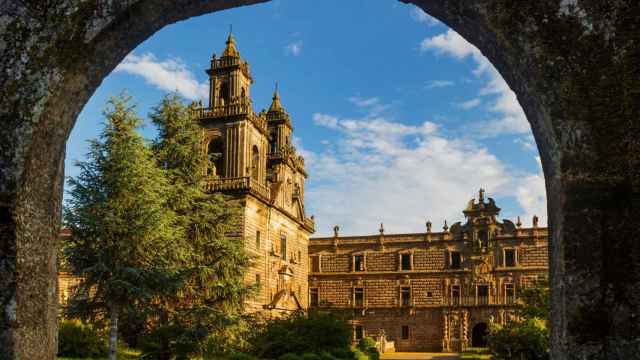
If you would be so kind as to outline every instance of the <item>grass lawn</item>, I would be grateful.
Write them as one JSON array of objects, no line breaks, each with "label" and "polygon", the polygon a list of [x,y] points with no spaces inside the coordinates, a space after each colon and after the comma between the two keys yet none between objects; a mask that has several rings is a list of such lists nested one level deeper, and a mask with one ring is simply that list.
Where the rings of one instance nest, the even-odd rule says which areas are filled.
[{"label": "grass lawn", "polygon": [[490,359],[492,358],[487,348],[468,348],[467,351],[460,353],[460,359],[463,360],[481,360]]}]

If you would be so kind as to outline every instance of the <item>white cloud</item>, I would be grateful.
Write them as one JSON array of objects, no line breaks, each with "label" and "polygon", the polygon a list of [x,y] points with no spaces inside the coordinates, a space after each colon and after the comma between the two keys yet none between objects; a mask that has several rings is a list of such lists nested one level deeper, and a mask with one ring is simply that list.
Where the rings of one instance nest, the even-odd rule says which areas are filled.
[{"label": "white cloud", "polygon": [[296,41],[289,44],[284,47],[285,54],[289,55],[298,56],[301,54],[303,47],[303,43],[301,40],[297,41]]},{"label": "white cloud", "polygon": [[435,18],[431,16],[425,12],[420,8],[416,6],[414,6],[411,11],[411,18],[418,22],[423,23],[429,26],[435,26],[441,24],[441,22]]},{"label": "white cloud", "polygon": [[537,150],[535,140],[532,134],[528,134],[530,135],[518,137],[514,139],[514,143],[515,143],[521,146],[523,150],[533,150],[533,151]]},{"label": "white cloud", "polygon": [[378,97],[365,98],[358,96],[351,96],[348,100],[358,107],[367,112],[371,116],[375,116],[380,114],[389,109],[390,105],[382,103]]},{"label": "white cloud", "polygon": [[338,123],[338,119],[335,117],[329,115],[316,113],[317,114],[313,114],[312,120],[313,120],[315,124],[323,126],[330,128],[337,128]]},{"label": "white cloud", "polygon": [[425,89],[429,90],[431,89],[448,87],[456,84],[452,81],[446,80],[431,80],[425,85]]},{"label": "white cloud", "polygon": [[[311,152],[303,150],[311,177],[306,190],[308,213],[316,215],[318,236],[328,235],[334,225],[339,224],[344,234],[374,234],[383,221],[388,232],[423,232],[426,219],[431,220],[436,228],[441,227],[445,218],[450,223],[463,220],[462,210],[470,198],[475,196],[479,187],[483,187],[499,202],[501,197],[516,197],[527,215],[540,208],[540,199],[544,200],[544,181],[542,177],[543,190],[540,197],[538,179],[534,174],[517,175],[484,147],[466,139],[448,138],[440,134],[437,124],[426,120],[420,125],[408,125],[379,116],[368,114],[360,118],[347,118],[315,112],[312,119],[316,124],[337,132],[337,136],[325,150],[320,152]],[[378,98],[376,104],[383,103]],[[359,98],[363,104],[366,99]]]},{"label": "white cloud", "polygon": [[523,223],[527,226],[531,226],[533,216],[535,215],[539,217],[541,226],[547,223],[547,213],[546,192],[544,176],[542,172],[540,159],[539,155],[536,159],[539,166],[539,172],[536,174],[524,177],[520,182],[517,188],[517,199],[519,204],[524,211],[524,215],[522,219]]},{"label": "white cloud", "polygon": [[140,56],[131,52],[115,69],[116,72],[123,72],[143,77],[146,82],[162,90],[171,91],[177,91],[186,98],[192,100],[203,99],[208,96],[208,84],[199,82],[191,71],[187,67],[182,60],[175,58],[160,61],[151,53],[146,53]]},{"label": "white cloud", "polygon": [[477,98],[473,98],[475,99],[470,99],[470,100],[459,103],[456,104],[456,106],[462,109],[467,110],[474,108],[480,105],[481,103],[481,99]]},{"label": "white cloud", "polygon": [[495,68],[483,54],[474,46],[450,28],[447,32],[422,40],[420,47],[421,52],[433,52],[440,55],[449,56],[459,60],[471,57],[476,64],[475,75],[487,77],[488,81],[485,87],[480,91],[479,95],[492,98],[489,110],[497,116],[475,124],[475,130],[480,136],[491,137],[503,134],[525,134],[531,132],[530,126],[514,92],[510,88]]}]

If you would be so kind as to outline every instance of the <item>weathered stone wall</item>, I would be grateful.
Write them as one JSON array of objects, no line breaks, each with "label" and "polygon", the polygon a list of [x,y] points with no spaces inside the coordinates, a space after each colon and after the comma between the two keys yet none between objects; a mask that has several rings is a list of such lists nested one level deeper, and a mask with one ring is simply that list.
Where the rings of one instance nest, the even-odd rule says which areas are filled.
[{"label": "weathered stone wall", "polygon": [[[640,311],[640,232],[637,225],[640,218],[640,95],[640,2],[633,0],[402,0],[416,4],[464,36],[487,56],[517,95],[531,125],[540,152],[546,180],[552,241],[550,251],[553,286],[552,317],[552,357],[556,359],[631,359],[640,352],[640,328],[637,315]],[[125,1],[4,1],[0,7],[0,176],[0,359],[51,359],[55,351],[55,241],[58,231],[62,183],[64,143],[79,112],[101,81],[129,51],[164,26],[200,14],[257,2],[262,0],[131,0]]]}]

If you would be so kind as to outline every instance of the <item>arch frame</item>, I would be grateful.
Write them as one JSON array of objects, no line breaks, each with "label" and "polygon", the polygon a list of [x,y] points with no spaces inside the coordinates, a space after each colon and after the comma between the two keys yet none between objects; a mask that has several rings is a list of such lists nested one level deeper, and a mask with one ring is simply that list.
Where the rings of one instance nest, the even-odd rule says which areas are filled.
[{"label": "arch frame", "polygon": [[[640,313],[640,246],[632,240],[640,238],[637,222],[640,217],[640,106],[638,99],[640,52],[637,40],[640,9],[638,1],[556,0],[400,0],[418,6],[462,35],[486,55],[517,95],[531,126],[540,154],[546,182],[549,224],[553,235],[550,243],[552,291],[552,358],[633,358],[640,349],[640,327],[631,314]],[[56,245],[60,221],[65,143],[79,112],[101,82],[133,48],[164,26],[202,14],[267,1],[263,0],[135,0],[107,3],[63,0],[48,3],[11,1],[1,4],[0,118],[4,124],[0,132],[0,344],[0,359],[26,358],[53,359],[56,345]],[[597,329],[585,335],[584,328]]]}]

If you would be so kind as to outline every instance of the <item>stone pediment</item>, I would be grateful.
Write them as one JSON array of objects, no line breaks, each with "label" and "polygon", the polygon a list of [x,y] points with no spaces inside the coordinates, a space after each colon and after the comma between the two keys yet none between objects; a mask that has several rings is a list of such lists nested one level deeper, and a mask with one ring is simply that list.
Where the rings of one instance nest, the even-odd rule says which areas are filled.
[{"label": "stone pediment", "polygon": [[273,301],[267,306],[271,309],[290,311],[297,311],[302,309],[302,307],[294,292],[286,290],[280,290],[274,297]]}]

